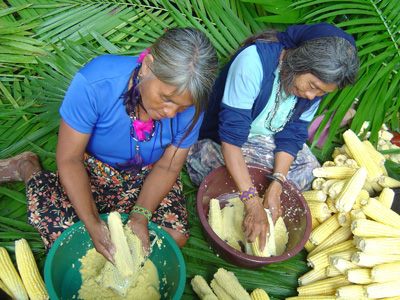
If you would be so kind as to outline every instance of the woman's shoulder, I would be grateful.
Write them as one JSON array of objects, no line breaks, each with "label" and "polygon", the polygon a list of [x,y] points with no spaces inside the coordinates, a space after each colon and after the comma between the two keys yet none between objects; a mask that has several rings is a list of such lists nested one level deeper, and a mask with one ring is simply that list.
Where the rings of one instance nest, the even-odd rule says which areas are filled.
[{"label": "woman's shoulder", "polygon": [[86,64],[79,72],[89,81],[93,82],[104,79],[116,78],[122,76],[130,75],[137,63],[137,57],[133,56],[111,55],[103,55],[96,57]]}]

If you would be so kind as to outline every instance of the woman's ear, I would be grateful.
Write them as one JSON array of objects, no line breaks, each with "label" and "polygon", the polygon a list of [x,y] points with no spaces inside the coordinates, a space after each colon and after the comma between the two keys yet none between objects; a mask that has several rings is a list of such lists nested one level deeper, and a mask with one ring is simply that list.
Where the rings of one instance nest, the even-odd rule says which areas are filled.
[{"label": "woman's ear", "polygon": [[142,66],[140,71],[140,75],[144,77],[152,73],[150,67],[152,64],[154,60],[154,58],[150,53],[148,54],[147,54],[142,63]]}]

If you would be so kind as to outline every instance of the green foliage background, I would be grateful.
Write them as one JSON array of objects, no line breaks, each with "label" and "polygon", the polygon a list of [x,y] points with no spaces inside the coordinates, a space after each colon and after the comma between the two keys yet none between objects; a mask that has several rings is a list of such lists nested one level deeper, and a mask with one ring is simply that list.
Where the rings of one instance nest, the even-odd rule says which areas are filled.
[{"label": "green foliage background", "polygon": [[[114,0],[30,0],[9,0],[0,2],[0,158],[6,158],[29,149],[38,153],[45,168],[55,170],[55,148],[59,121],[58,108],[70,81],[77,70],[93,57],[106,53],[126,55],[136,55],[153,42],[165,29],[180,26],[192,26],[204,31],[212,41],[223,64],[246,37],[267,27],[283,29],[290,23],[312,23],[324,21],[336,24],[356,37],[361,64],[358,82],[352,87],[330,95],[323,102],[318,113],[326,113],[325,124],[334,111],[329,138],[324,148],[315,152],[322,161],[327,158],[335,144],[339,143],[342,129],[338,126],[347,110],[353,105],[358,110],[350,126],[357,131],[365,119],[371,121],[372,141],[377,141],[377,132],[383,122],[399,132],[399,110],[400,52],[399,47],[400,33],[400,7],[395,0],[184,0],[169,1],[165,0]],[[196,190],[183,172],[192,229],[192,236],[183,251],[188,267],[188,279],[195,274],[203,274],[209,280],[219,265],[234,270],[246,288],[262,287],[278,300],[294,294],[298,275],[307,270],[302,253],[286,262],[272,265],[255,271],[236,268],[215,256],[203,238],[194,207]],[[44,252],[39,236],[26,222],[26,202],[23,184],[8,184],[0,186],[0,244],[13,252],[13,240],[22,237],[28,239],[39,261],[43,264]],[[194,297],[188,284],[185,293],[185,298],[190,299]]]}]

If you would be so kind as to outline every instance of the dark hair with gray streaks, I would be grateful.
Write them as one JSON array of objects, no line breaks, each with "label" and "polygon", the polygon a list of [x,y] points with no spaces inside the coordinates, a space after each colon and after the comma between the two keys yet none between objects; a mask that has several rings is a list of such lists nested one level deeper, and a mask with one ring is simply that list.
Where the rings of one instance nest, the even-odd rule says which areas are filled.
[{"label": "dark hair with gray streaks", "polygon": [[[281,71],[281,78],[283,86],[286,91],[293,83],[295,76],[307,73],[311,73],[325,83],[332,83],[337,85],[340,89],[355,82],[359,67],[359,60],[357,54],[357,50],[346,39],[338,37],[324,37],[310,40],[303,43],[298,47],[293,49],[287,49],[282,62]],[[278,42],[277,35],[277,31],[273,30],[268,30],[248,38],[244,43],[245,45],[253,43],[257,40],[272,42]]]},{"label": "dark hair with gray streaks", "polygon": [[167,31],[152,45],[150,52],[154,59],[152,64],[149,66],[154,75],[160,80],[165,83],[176,87],[176,95],[188,90],[192,98],[196,111],[194,119],[188,132],[191,130],[198,119],[200,113],[206,109],[210,92],[215,80],[218,67],[218,61],[216,52],[210,41],[204,33],[193,28],[175,28]]}]

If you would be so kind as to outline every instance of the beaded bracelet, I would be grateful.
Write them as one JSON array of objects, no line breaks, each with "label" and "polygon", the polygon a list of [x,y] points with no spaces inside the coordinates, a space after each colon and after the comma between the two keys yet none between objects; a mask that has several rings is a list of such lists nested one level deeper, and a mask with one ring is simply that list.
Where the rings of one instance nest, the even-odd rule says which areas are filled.
[{"label": "beaded bracelet", "polygon": [[278,178],[283,182],[287,181],[286,180],[286,176],[283,174],[279,172],[275,172],[271,175],[274,177],[277,177]]},{"label": "beaded bracelet", "polygon": [[132,208],[131,213],[137,213],[142,215],[145,216],[148,221],[150,221],[152,215],[151,211],[144,207],[137,205],[136,205]]},{"label": "beaded bracelet", "polygon": [[244,203],[248,201],[256,196],[257,196],[257,191],[255,187],[250,187],[248,190],[244,191],[242,191],[239,195],[240,200]]}]

